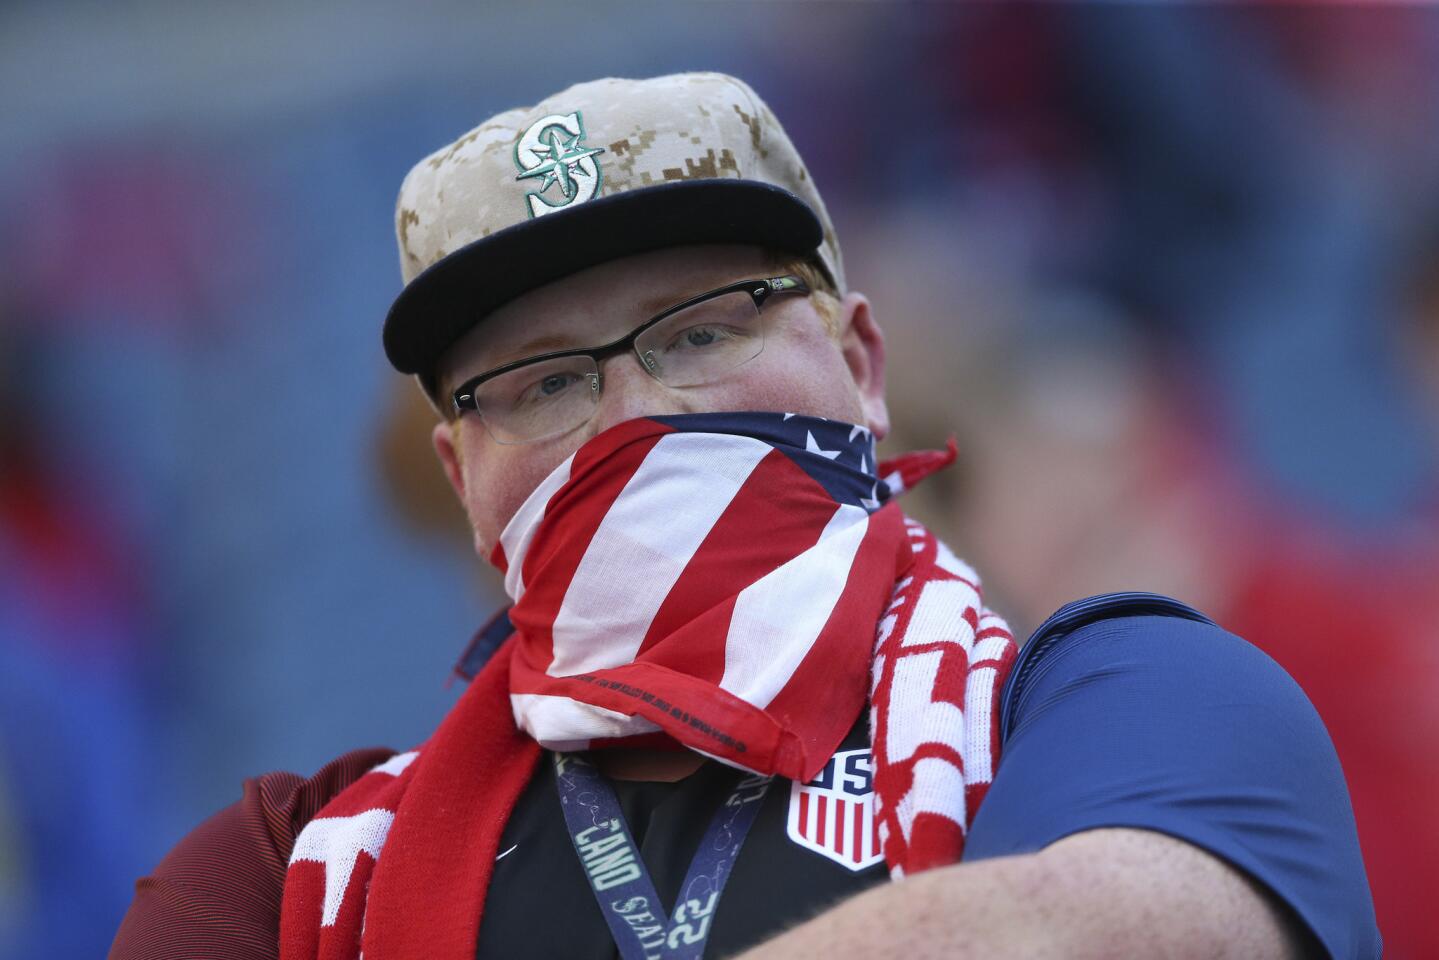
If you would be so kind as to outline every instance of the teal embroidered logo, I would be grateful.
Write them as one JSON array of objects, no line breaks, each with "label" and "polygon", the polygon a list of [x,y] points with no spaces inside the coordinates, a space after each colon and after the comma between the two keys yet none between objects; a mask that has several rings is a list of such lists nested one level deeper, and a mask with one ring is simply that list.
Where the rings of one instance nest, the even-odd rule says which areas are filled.
[{"label": "teal embroidered logo", "polygon": [[[563,115],[552,114],[535,121],[515,143],[515,161],[520,172],[516,179],[543,178],[538,188],[525,195],[530,217],[537,217],[587,201],[598,195],[602,181],[602,173],[596,157],[604,148],[586,146],[583,141],[586,136],[580,112]],[[556,185],[559,189],[556,197],[551,191]]]}]

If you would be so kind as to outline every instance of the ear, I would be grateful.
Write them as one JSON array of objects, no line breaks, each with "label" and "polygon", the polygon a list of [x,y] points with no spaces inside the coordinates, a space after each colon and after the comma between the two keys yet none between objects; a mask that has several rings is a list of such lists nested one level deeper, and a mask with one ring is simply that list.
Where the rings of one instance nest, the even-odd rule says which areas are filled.
[{"label": "ear", "polygon": [[872,314],[870,303],[862,293],[850,292],[840,302],[839,326],[840,332],[839,343],[841,351],[856,386],[866,425],[879,441],[889,433],[890,425],[885,395],[885,366],[886,358],[883,332]]},{"label": "ear", "polygon": [[461,461],[457,448],[459,422],[441,421],[434,426],[431,436],[432,443],[443,468],[446,477],[463,507],[465,503],[465,480]]},{"label": "ear", "polygon": [[[463,461],[459,451],[461,425],[459,421],[440,421],[432,430],[431,439],[446,476],[467,518],[470,516],[466,493],[466,480],[463,467]],[[477,555],[483,558],[489,558],[490,546],[481,539],[480,533],[471,520],[473,546]]]}]

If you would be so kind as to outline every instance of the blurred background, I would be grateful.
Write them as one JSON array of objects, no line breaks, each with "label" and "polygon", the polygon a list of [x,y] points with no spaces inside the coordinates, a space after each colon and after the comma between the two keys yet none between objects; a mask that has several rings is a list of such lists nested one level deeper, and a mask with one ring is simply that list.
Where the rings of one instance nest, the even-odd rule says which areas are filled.
[{"label": "blurred background", "polygon": [[54,0],[0,5],[0,801],[0,958],[92,958],[105,952],[138,878],[192,825],[238,796],[243,777],[278,768],[308,773],[345,749],[421,741],[459,692],[445,683],[452,663],[502,595],[473,555],[428,446],[428,409],[381,356],[379,323],[400,286],[391,215],[407,167],[494,113],[594,77],[717,68],[748,79],[787,125],[832,209],[854,287],[868,292],[890,335],[895,451],[959,440],[960,463],[911,495],[910,506],[985,575],[989,598],[1023,636],[1066,600],[1122,587],[1172,593],[1265,648],[1300,680],[1330,726],[1350,783],[1381,925],[1393,957],[1439,956],[1429,900],[1439,881],[1439,483],[1439,10],[1399,7],[1171,7],[785,2],[407,4]]}]

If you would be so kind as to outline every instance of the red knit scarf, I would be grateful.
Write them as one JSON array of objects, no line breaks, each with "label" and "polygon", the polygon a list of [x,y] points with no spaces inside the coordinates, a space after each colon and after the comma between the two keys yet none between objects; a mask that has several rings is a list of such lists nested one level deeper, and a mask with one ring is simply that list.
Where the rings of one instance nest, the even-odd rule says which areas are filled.
[{"label": "red knit scarf", "polygon": [[[381,763],[336,797],[302,830],[295,843],[284,891],[280,935],[282,960],[385,960],[418,957],[473,959],[487,890],[502,830],[542,750],[516,723],[536,724],[520,694],[556,695],[573,702],[563,722],[578,724],[558,738],[598,748],[618,743],[677,741],[735,766],[805,780],[828,761],[868,691],[879,837],[892,877],[958,861],[967,827],[987,788],[999,755],[999,693],[1016,656],[1015,642],[1001,619],[983,607],[977,576],[934,537],[889,504],[854,516],[804,486],[817,475],[832,492],[836,485],[780,443],[779,455],[806,468],[797,471],[761,452],[751,473],[788,516],[815,514],[824,529],[817,540],[780,538],[767,526],[750,527],[750,542],[797,544],[753,567],[750,585],[797,563],[842,535],[852,538],[850,575],[834,604],[845,612],[824,621],[786,676],[723,689],[725,642],[746,643],[749,633],[694,623],[716,617],[713,601],[635,646],[629,656],[590,664],[584,681],[545,672],[554,659],[553,605],[536,619],[522,608],[529,591],[520,591],[516,634],[498,651],[424,746]],[[577,514],[566,505],[611,501],[589,518],[597,529],[668,431],[639,420],[600,435],[565,464],[566,479],[544,486],[543,514],[572,532]],[[544,522],[522,535],[529,551],[523,567],[532,591],[557,578],[554,555],[570,551],[569,586],[595,533],[549,538]],[[881,465],[879,474],[896,493],[954,458],[950,453],[912,455]],[[829,697],[822,712],[783,705],[788,684]],[[821,670],[802,680],[805,671],[836,657],[840,661],[828,690]],[[676,650],[717,644],[718,653],[689,662]],[[669,650],[660,665],[643,666],[646,650]],[[728,519],[773,522],[745,507]],[[736,603],[732,584],[721,589],[731,613]],[[687,645],[665,640],[686,629]],[[815,453],[836,460],[821,442]]]}]

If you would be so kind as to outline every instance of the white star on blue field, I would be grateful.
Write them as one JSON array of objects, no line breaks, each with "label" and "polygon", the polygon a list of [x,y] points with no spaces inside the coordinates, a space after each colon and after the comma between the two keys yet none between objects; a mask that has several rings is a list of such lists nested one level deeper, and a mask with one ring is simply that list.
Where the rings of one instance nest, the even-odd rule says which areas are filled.
[{"label": "white star on blue field", "polygon": [[873,512],[890,498],[890,488],[875,475],[874,436],[866,427],[791,413],[732,412],[717,414],[688,414],[652,418],[680,429],[749,436],[771,444],[790,458],[833,496],[836,502],[852,504]]}]

